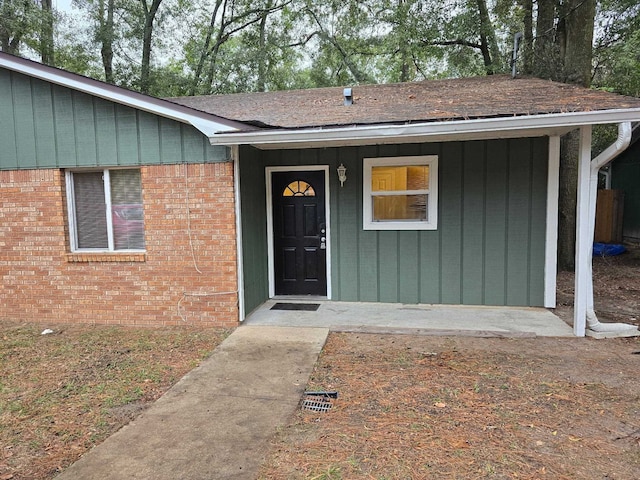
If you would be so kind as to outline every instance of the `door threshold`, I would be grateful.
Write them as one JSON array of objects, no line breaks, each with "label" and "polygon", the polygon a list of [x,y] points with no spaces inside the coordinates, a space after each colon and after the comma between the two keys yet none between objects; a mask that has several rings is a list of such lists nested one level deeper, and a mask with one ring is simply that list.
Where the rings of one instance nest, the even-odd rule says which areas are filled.
[{"label": "door threshold", "polygon": [[329,301],[327,296],[303,295],[274,295],[270,300],[279,301],[309,302],[308,301],[316,302]]}]

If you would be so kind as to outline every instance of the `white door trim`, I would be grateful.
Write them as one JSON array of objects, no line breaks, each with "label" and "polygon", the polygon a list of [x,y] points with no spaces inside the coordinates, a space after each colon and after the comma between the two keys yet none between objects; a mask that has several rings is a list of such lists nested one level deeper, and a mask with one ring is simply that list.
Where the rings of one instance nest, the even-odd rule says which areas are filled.
[{"label": "white door trim", "polygon": [[325,212],[326,234],[326,265],[327,287],[327,299],[332,299],[331,278],[331,232],[329,174],[329,165],[302,165],[300,166],[274,166],[265,168],[266,188],[267,226],[268,269],[269,283],[269,298],[275,297],[275,276],[274,255],[272,197],[272,172],[278,172],[303,171],[325,171]]}]

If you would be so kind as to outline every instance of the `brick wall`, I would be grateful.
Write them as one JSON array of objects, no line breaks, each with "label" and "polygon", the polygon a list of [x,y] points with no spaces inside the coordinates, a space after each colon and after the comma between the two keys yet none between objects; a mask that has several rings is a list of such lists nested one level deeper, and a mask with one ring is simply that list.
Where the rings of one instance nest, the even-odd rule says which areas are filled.
[{"label": "brick wall", "polygon": [[141,168],[145,223],[146,254],[72,254],[69,250],[64,175],[61,170],[0,171],[0,318],[32,322],[110,324],[162,326],[167,325],[197,325],[236,326],[238,319],[238,305],[236,263],[236,243],[232,163],[189,165],[151,166]]}]

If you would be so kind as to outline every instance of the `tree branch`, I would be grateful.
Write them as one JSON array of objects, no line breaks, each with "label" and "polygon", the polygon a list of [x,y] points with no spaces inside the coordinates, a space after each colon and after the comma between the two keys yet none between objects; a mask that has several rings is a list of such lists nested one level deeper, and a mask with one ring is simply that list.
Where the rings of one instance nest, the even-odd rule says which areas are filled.
[{"label": "tree branch", "polygon": [[459,45],[477,49],[482,50],[482,46],[480,44],[466,40],[462,39],[454,39],[456,40],[439,41],[425,42],[421,42],[425,45],[432,46],[444,46]]}]

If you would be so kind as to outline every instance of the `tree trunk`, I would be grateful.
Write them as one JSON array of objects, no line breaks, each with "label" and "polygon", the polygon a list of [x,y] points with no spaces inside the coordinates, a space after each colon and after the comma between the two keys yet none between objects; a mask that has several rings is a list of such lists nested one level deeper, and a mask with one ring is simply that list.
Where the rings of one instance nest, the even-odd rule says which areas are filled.
[{"label": "tree trunk", "polygon": [[152,40],[152,36],[155,17],[162,0],[153,0],[150,7],[148,6],[146,0],[140,0],[142,4],[144,15],[143,42],[140,82],[140,89],[142,93],[149,93],[150,85],[150,63]]},{"label": "tree trunk", "polygon": [[560,269],[570,271],[574,269],[575,261],[576,218],[577,196],[578,156],[579,152],[580,130],[575,130],[562,137],[561,142],[559,190],[558,243],[558,265]]},{"label": "tree trunk", "polygon": [[408,42],[406,26],[409,20],[408,17],[408,7],[405,0],[398,0],[397,9],[397,14],[399,18],[399,34],[398,38],[399,42],[398,49],[398,54],[401,62],[400,71],[400,76],[399,81],[404,83],[410,81],[409,62]]},{"label": "tree trunk", "polygon": [[266,3],[264,13],[263,11],[259,25],[259,39],[258,68],[257,91],[262,92],[266,91],[267,62],[266,49],[266,35],[267,37],[266,29],[267,19],[273,4],[272,0],[270,0]]},{"label": "tree trunk", "polygon": [[555,72],[561,67],[557,63],[557,54],[554,53],[555,49],[554,38],[555,40],[555,28],[556,0],[537,0],[538,8],[536,24],[536,36],[534,44],[532,70],[534,74],[542,78],[556,78]]},{"label": "tree trunk", "polygon": [[[562,6],[558,34],[559,47],[563,66],[560,80],[588,87],[590,85],[591,71],[592,46],[594,27],[596,0],[568,0]],[[576,216],[578,159],[579,155],[579,131],[574,131],[564,137],[562,144],[560,164],[559,225],[558,262],[560,269],[571,270],[575,268],[575,236]]]},{"label": "tree trunk", "polygon": [[50,65],[54,65],[54,18],[52,8],[52,0],[41,0],[42,14],[40,36],[40,40],[41,60],[43,64]]},{"label": "tree trunk", "polygon": [[[198,87],[200,83],[202,74],[206,60],[210,53],[209,50],[218,15],[218,11],[223,4],[223,0],[216,0],[215,6],[211,18],[210,24],[206,36],[204,45],[201,50],[200,55],[192,83],[189,91],[189,95],[196,95],[198,92]],[[225,0],[222,16],[223,14],[223,18],[219,33],[219,36],[222,32],[224,21],[224,17],[226,9],[226,2]]]},{"label": "tree trunk", "polygon": [[524,35],[522,48],[523,66],[524,73],[529,74],[533,73],[533,41],[534,43],[533,34],[533,0],[520,0],[524,11],[524,30],[523,35]]},{"label": "tree trunk", "polygon": [[596,8],[596,0],[571,0],[567,2],[570,9],[566,14],[565,21],[564,82],[576,84],[589,87],[591,83],[592,59],[592,46],[594,31],[594,23]]},{"label": "tree trunk", "polygon": [[106,11],[105,10],[105,0],[100,0],[99,9],[99,23],[100,25],[99,40],[101,44],[101,55],[105,76],[105,82],[113,84],[114,82],[113,67],[113,50],[114,28],[113,16],[114,14],[114,0],[107,0]]},{"label": "tree trunk", "polygon": [[490,19],[486,2],[486,0],[477,0],[477,4],[480,20],[480,42],[483,59],[487,75],[493,75],[498,69],[496,68],[498,64],[500,56],[495,35],[495,31]]}]

